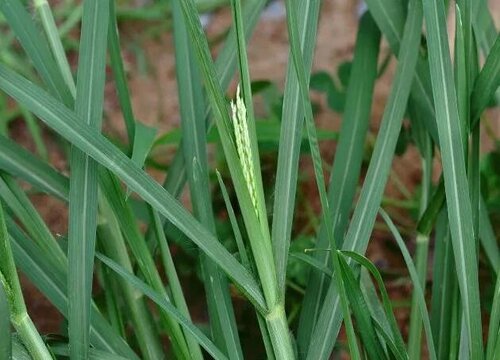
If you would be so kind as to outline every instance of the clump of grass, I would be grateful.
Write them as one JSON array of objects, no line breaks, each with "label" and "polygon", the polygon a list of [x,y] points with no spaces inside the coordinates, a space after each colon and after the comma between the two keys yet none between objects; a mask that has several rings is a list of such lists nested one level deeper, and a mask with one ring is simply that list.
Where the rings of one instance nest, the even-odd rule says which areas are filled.
[{"label": "clump of grass", "polygon": [[[456,6],[435,0],[367,1],[368,10],[360,17],[356,44],[342,112],[342,123],[328,184],[326,180],[308,88],[321,4],[317,0],[286,1],[290,56],[283,96],[274,189],[264,189],[259,132],[254,113],[252,88],[246,41],[254,29],[266,0],[230,1],[233,22],[217,59],[213,60],[194,0],[173,0],[168,7],[161,2],[155,5],[172,15],[182,139],[162,185],[151,178],[145,170],[157,132],[136,120],[122,60],[117,20],[121,16],[113,0],[85,0],[71,18],[82,19],[76,80],[71,72],[52,9],[47,1],[35,1],[35,15],[29,14],[21,0],[0,0],[1,24],[11,32],[1,52],[8,52],[16,37],[31,65],[17,65],[10,53],[0,53],[0,89],[18,104],[29,121],[41,158],[30,153],[2,133],[0,143],[0,358],[95,358],[158,359],[166,357],[163,339],[168,338],[168,354],[178,359],[241,359],[252,355],[240,339],[242,328],[233,306],[235,290],[249,302],[257,320],[266,356],[271,359],[328,359],[345,340],[352,359],[421,359],[424,345],[429,358],[497,359],[500,355],[500,253],[490,217],[499,206],[481,187],[481,176],[495,177],[494,170],[481,168],[481,135],[487,105],[497,106],[500,77],[500,40],[485,1],[456,0]],[[409,202],[389,202],[415,208],[417,217],[408,233],[417,240],[414,258],[384,205],[384,190],[391,175],[391,166],[405,117],[410,125],[412,141],[418,148],[422,170],[421,191],[407,194]],[[382,274],[365,255],[379,213],[402,253],[413,286],[408,343],[398,325]],[[300,156],[306,138],[321,206],[311,251],[297,253],[291,250]],[[199,250],[193,261],[200,267],[209,319],[203,332],[192,317],[170,246],[172,240],[181,245],[181,238]],[[379,48],[384,36],[398,64],[362,185],[357,196],[374,91],[379,72]],[[27,311],[16,270],[22,271],[67,320],[68,330],[55,340],[39,333]],[[119,149],[101,131],[107,56],[114,77],[128,140]],[[32,188],[67,203],[69,211],[68,235],[55,238],[18,181],[28,182]],[[69,177],[51,167],[34,116],[70,144]],[[206,153],[213,124],[235,198],[231,198],[221,173],[217,170],[218,186],[211,184],[213,166]],[[289,261],[300,261],[308,276],[298,301],[291,303],[288,288],[298,290],[286,268]],[[221,189],[232,244],[224,244],[212,195]],[[480,265],[489,271],[493,293],[489,309],[482,308],[479,280]],[[446,18],[451,12],[457,17],[453,61],[449,51]],[[239,83],[233,102],[226,101],[225,92],[236,71]],[[187,182],[193,211],[189,212],[177,199]],[[437,156],[442,162],[442,178],[434,184],[432,170]],[[92,290],[93,280],[104,290],[104,300],[99,302]],[[431,289],[428,285],[427,264],[432,262]],[[145,10],[135,15],[158,20]],[[3,100],[0,111],[11,119]],[[347,339],[338,337],[343,325]],[[481,321],[490,312],[488,327]]]}]

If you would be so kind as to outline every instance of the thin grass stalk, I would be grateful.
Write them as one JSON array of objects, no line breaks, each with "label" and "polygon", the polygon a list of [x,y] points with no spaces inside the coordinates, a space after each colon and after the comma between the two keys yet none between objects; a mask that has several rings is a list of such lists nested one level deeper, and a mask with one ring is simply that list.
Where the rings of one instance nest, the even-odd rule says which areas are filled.
[{"label": "thin grass stalk", "polygon": [[[143,358],[153,360],[162,359],[164,355],[155,326],[154,322],[149,313],[144,297],[126,281],[119,279],[118,282],[123,300],[126,305],[127,312],[126,317],[131,319],[134,329],[134,334],[140,349]],[[121,231],[118,221],[109,204],[102,195],[99,199],[99,207],[103,220],[98,226],[97,231],[99,242],[105,254],[127,270],[132,272],[133,267]]]},{"label": "thin grass stalk", "polygon": [[[191,316],[183,292],[169,247],[166,236],[162,229],[160,217],[157,212],[151,209],[153,221],[153,225],[157,241],[159,245],[162,262],[166,274],[169,281],[169,286],[172,296],[172,301],[180,312],[189,320],[191,320]],[[192,355],[194,357],[202,358],[198,343],[195,340],[191,335],[185,332],[186,339]]]},{"label": "thin grass stalk", "polygon": [[48,161],[48,154],[47,149],[44,143],[42,131],[36,120],[32,114],[21,107],[20,111],[24,118],[26,124],[30,133],[36,148],[38,154],[43,160]]},{"label": "thin grass stalk", "polygon": [[177,323],[189,332],[212,357],[217,360],[226,360],[227,358],[199,328],[194,325],[181,314],[170,302],[170,301],[150,287],[140,279],[128,272],[110,259],[101,254],[97,254],[98,259],[115,272],[143,293],[155,303]]},{"label": "thin grass stalk", "polygon": [[[255,122],[252,98],[246,43],[242,13],[242,9],[240,0],[231,1],[233,13],[233,20],[235,24],[239,66],[239,73],[243,91],[243,103],[245,106],[246,115],[244,119],[240,119],[241,123],[240,126],[247,127],[249,137],[247,145],[251,159],[248,163],[249,178],[255,182],[254,188],[249,190],[250,192],[255,191],[254,197],[255,197],[254,203],[262,233],[266,235],[270,243],[270,233],[265,205],[266,204],[264,195],[260,163],[255,126]],[[274,349],[274,354],[277,359],[293,359],[294,357],[286,316],[284,309],[284,297],[280,291],[278,277],[282,277],[277,273],[276,264],[273,268],[277,283],[275,299],[276,303],[270,305],[271,312],[264,317],[267,325],[267,330],[263,336],[265,339],[269,333],[271,343]],[[240,99],[236,99],[235,111],[239,111],[238,106]],[[254,251],[254,256],[262,256]],[[272,257],[276,257],[275,253]],[[240,160],[242,160],[240,153]]]},{"label": "thin grass stalk", "polygon": [[102,267],[97,267],[95,271],[95,275],[100,286],[106,290],[104,294],[104,303],[101,308],[106,315],[109,321],[111,326],[116,333],[118,333],[121,337],[125,338],[124,318],[117,300],[116,296],[118,288],[118,282],[111,282],[111,271]]},{"label": "thin grass stalk", "polygon": [[445,25],[446,18],[443,3],[427,0],[423,0],[424,12],[428,34],[429,54],[431,69],[431,77],[436,108],[436,117],[444,120],[438,122],[438,130],[440,141],[449,219],[462,302],[467,328],[469,342],[471,351],[470,356],[475,359],[479,359],[483,357],[481,329],[481,321],[479,300],[478,273],[476,257],[470,254],[476,254],[476,249],[473,230],[472,213],[470,199],[461,195],[469,192],[465,168],[464,150],[459,125],[459,115],[457,105],[457,97],[453,84],[452,70]]},{"label": "thin grass stalk", "polygon": [[454,261],[446,209],[443,209],[440,213],[436,224],[434,257],[433,261],[431,311],[431,325],[436,346],[437,357],[440,359],[448,356],[451,342],[450,340],[452,309],[450,305],[450,299],[453,299],[453,292],[456,285],[456,279]]},{"label": "thin grass stalk", "polygon": [[329,216],[330,212],[322,166],[321,158],[311,104],[309,99],[307,81],[305,75],[305,68],[299,46],[297,24],[297,19],[296,10],[294,5],[290,0],[285,2],[286,6],[288,31],[290,42],[291,52],[300,90],[301,101],[305,115],[306,125],[314,170],[317,185],[320,197],[322,211],[322,215],[330,245],[334,270],[337,275],[333,278],[340,295],[341,303],[351,354],[355,358],[360,358],[360,355],[351,318],[348,299],[346,293],[344,281],[341,276],[341,266],[337,250],[337,246],[332,233],[333,227]]},{"label": "thin grass stalk", "polygon": [[3,283],[0,282],[0,358],[5,359],[11,359],[12,355],[12,347],[10,317],[9,301],[8,300],[6,291],[4,287]]},{"label": "thin grass stalk", "polygon": [[10,309],[10,316],[11,322],[31,355],[36,360],[40,360],[53,359],[49,351],[28,314],[24,301],[15,265],[5,221],[2,203],[0,201],[0,286],[2,286],[6,293]]},{"label": "thin grass stalk", "polygon": [[[27,237],[13,220],[7,217],[7,221],[8,231],[11,237],[12,243],[12,250],[19,268],[28,278],[48,299],[58,310],[66,319],[68,315],[67,281],[67,267],[55,267],[50,263],[31,238]],[[94,347],[110,353],[117,354],[130,359],[139,359],[123,339],[113,332],[112,328],[102,315],[94,303],[91,309],[91,342]]]},{"label": "thin grass stalk", "polygon": [[[432,141],[429,134],[423,126],[423,122],[417,109],[411,104],[409,108],[416,141],[421,157],[421,166],[422,170],[421,183],[421,190],[419,210],[419,217],[422,217],[428,205],[432,183],[433,154],[432,147]],[[408,342],[408,353],[410,359],[417,359],[421,357],[421,350],[422,320],[418,303],[419,299],[415,291],[412,296],[412,300],[410,314],[410,326]],[[429,235],[425,234],[417,233],[416,239],[415,264],[420,281],[420,285],[425,292],[427,277],[428,251],[429,249]]]},{"label": "thin grass stalk", "polygon": [[[93,269],[97,222],[98,192],[98,175],[97,171],[98,163],[77,148],[73,148],[71,152],[70,165],[71,169],[69,202],[68,255],[69,270],[68,275],[68,290],[69,306],[68,329],[71,357],[75,359],[87,359],[90,345],[90,321]],[[107,0],[86,0],[84,4],[76,96],[75,103],[75,114],[98,133],[102,123],[103,99],[104,91],[108,20],[109,6]]]},{"label": "thin grass stalk", "polygon": [[76,96],[76,88],[72,73],[62,44],[60,35],[58,30],[50,7],[47,0],[34,0],[34,6],[40,17],[46,35],[53,54],[59,68],[62,76],[73,98]]},{"label": "thin grass stalk", "polygon": [[[192,0],[181,1],[185,22],[198,58],[201,71],[207,90],[207,95],[210,101],[228,165],[238,198],[251,243],[252,251],[259,256],[254,256],[264,296],[269,308],[269,312],[274,312],[273,308],[278,301],[277,287],[272,248],[268,233],[262,231],[262,221],[267,221],[267,217],[261,219],[257,217],[257,212],[253,209],[259,209],[261,205],[255,206],[258,202],[252,200],[251,194],[248,190],[248,184],[243,174],[244,170],[240,161],[236,147],[235,138],[225,99],[222,92],[211,57],[207,41],[194,4]],[[281,310],[274,314],[279,316]]]},{"label": "thin grass stalk", "polygon": [[109,0],[109,23],[108,38],[110,62],[116,86],[117,93],[121,108],[127,133],[129,147],[128,152],[131,153],[133,143],[135,136],[135,119],[132,108],[129,89],[127,83],[122,56],[115,5],[115,0]]},{"label": "thin grass stalk", "polygon": [[[116,177],[107,170],[102,169],[100,176],[100,185],[112,210],[116,214],[120,214],[117,219],[129,247],[136,260],[140,270],[146,281],[151,287],[169,302],[170,300],[157,269],[153,258],[149,251],[136,222],[134,215],[126,196],[125,192],[121,187]],[[168,334],[172,343],[174,354],[181,359],[185,359],[189,358],[189,350],[183,333],[178,323],[173,320],[166,312],[160,312],[160,319]]]},{"label": "thin grass stalk", "polygon": [[[174,38],[176,49],[176,70],[181,116],[181,127],[184,138],[182,145],[184,149],[185,161],[190,192],[195,216],[200,219],[201,223],[215,235],[216,233],[214,213],[210,193],[206,133],[204,113],[204,101],[202,89],[198,85],[201,81],[193,51],[182,16],[182,11],[178,3],[174,1],[173,5],[174,25]],[[243,357],[227,280],[225,276],[213,261],[201,253],[200,257],[208,306],[212,336],[216,344],[233,360]]]},{"label": "thin grass stalk", "polygon": [[0,172],[0,195],[10,210],[25,228],[27,233],[31,235],[49,261],[56,266],[67,266],[67,260],[65,254],[53,236],[45,223],[26,194],[15,180],[10,176]]},{"label": "thin grass stalk", "polygon": [[419,283],[419,278],[415,266],[400,234],[392,221],[387,214],[380,208],[380,213],[384,220],[386,222],[398,245],[402,254],[411,277],[415,291],[419,299],[419,308],[425,331],[427,341],[427,345],[430,359],[435,360],[437,359],[435,349],[432,333],[428,311],[427,311],[424,293]]},{"label": "thin grass stalk", "polygon": [[[304,112],[299,100],[300,94],[296,72],[292,61],[288,61],[286,73],[286,80],[283,99],[276,177],[274,192],[273,217],[272,224],[272,241],[278,278],[278,283],[281,293],[285,294],[286,271],[295,205],[295,201],[300,151],[302,141]],[[299,43],[307,73],[306,77],[309,79],[314,51],[321,2],[317,0],[297,1],[294,5],[298,7],[298,12],[303,15],[298,20]],[[300,348],[301,330],[298,334],[298,344]],[[310,333],[305,329],[305,334]]]},{"label": "thin grass stalk", "polygon": [[[346,98],[346,104],[335,156],[332,167],[328,192],[333,227],[333,236],[336,242],[340,245],[348,223],[349,219],[346,215],[351,209],[356,190],[356,183],[360,173],[363,155],[363,146],[368,129],[374,84],[376,79],[378,54],[381,34],[369,13],[365,13],[360,20],[353,63]],[[299,353],[306,353],[309,340],[323,301],[324,290],[330,280],[320,273],[310,272],[307,290],[303,301],[298,336]],[[325,225],[322,221],[318,231],[316,248],[320,249],[329,247]],[[323,251],[316,251],[312,255],[323,264],[328,265],[331,255]]]},{"label": "thin grass stalk", "polygon": [[[391,162],[396,146],[397,138],[400,131],[409,93],[417,62],[422,21],[421,3],[417,0],[411,0],[409,6],[409,14],[405,27],[398,67],[389,99],[385,109],[379,133],[362,190],[343,244],[343,249],[364,253],[366,249],[382,197],[384,188],[390,171]],[[339,296],[333,282],[331,282],[326,295],[311,341],[307,357],[309,359],[327,359],[333,348],[335,339],[340,327],[341,313]]]},{"label": "thin grass stalk", "polygon": [[488,329],[488,337],[486,351],[486,360],[493,360],[497,356],[498,356],[500,336],[500,276],[497,276],[492,305],[492,309],[490,317],[490,321]]}]

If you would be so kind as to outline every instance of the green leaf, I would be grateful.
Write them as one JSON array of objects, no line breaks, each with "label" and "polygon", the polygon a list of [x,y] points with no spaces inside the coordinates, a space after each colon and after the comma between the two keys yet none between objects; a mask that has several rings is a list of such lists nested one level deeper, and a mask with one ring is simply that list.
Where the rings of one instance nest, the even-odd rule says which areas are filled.
[{"label": "green leaf", "polygon": [[[27,238],[26,236],[12,220],[7,219],[10,238],[12,242],[12,250],[17,264],[19,268],[28,278],[66,318],[68,314],[67,281],[67,270],[61,267],[57,268],[50,263],[33,240]],[[129,359],[138,359],[137,355],[133,352],[125,341],[113,331],[96,306],[92,306],[91,311],[91,342],[94,347],[109,352],[121,355]]]},{"label": "green leaf", "polygon": [[[387,39],[393,53],[399,58],[401,54],[400,49],[403,43],[404,29],[405,20],[410,13],[405,6],[406,2],[395,0],[378,1],[376,0],[367,0],[366,2],[371,13],[383,34]],[[429,64],[425,52],[426,50],[424,46],[418,54],[418,58],[416,72],[410,96],[410,101],[416,103],[416,105],[423,114],[422,118],[425,122],[426,127],[435,142],[439,143],[438,139],[433,100],[430,80],[429,75]]]},{"label": "green leaf", "polygon": [[406,353],[404,342],[398,327],[398,325],[394,316],[393,308],[382,277],[377,268],[364,256],[352,251],[341,251],[343,255],[352,259],[368,270],[375,280],[382,297],[383,309],[385,313],[386,320],[389,326],[391,338],[394,340],[398,355],[404,357]]},{"label": "green leaf", "polygon": [[[408,98],[416,66],[422,22],[421,4],[419,0],[411,0],[400,53],[398,66],[388,102],[385,109],[381,125],[365,180],[348,230],[343,243],[343,249],[364,253],[368,244],[390,169]],[[331,282],[314,331],[308,353],[308,359],[327,359],[332,349],[336,336],[340,328],[341,314],[339,306],[339,297],[332,281]]]},{"label": "green leaf", "polygon": [[[181,125],[183,136],[183,147],[187,174],[194,214],[207,229],[216,235],[215,221],[210,192],[205,119],[204,115],[205,105],[202,89],[199,85],[202,81],[184,21],[182,12],[178,2],[174,1],[172,5],[174,18],[174,38],[176,50],[176,70],[181,117]],[[232,359],[239,359],[243,357],[227,280],[225,276],[213,261],[203,254],[199,259],[202,267],[212,333],[215,343]]]},{"label": "green leaf", "polygon": [[372,323],[369,309],[362,294],[358,283],[353,273],[353,269],[349,266],[343,257],[339,257],[341,268],[341,272],[338,276],[342,277],[346,287],[346,292],[349,299],[350,305],[356,320],[357,332],[361,339],[366,352],[370,359],[385,359],[386,356],[381,343],[378,340],[375,329]]},{"label": "green leaf", "polygon": [[486,354],[486,360],[493,360],[498,354],[498,344],[500,332],[500,276],[497,276],[496,284],[495,289],[493,300],[489,326],[488,331],[488,336]]},{"label": "green leaf", "polygon": [[471,103],[472,107],[471,112],[473,122],[472,127],[479,119],[481,114],[486,107],[488,103],[493,96],[500,85],[500,35],[498,35],[494,44],[479,75],[476,79],[473,89]]},{"label": "green leaf", "polygon": [[[284,294],[288,251],[290,242],[297,184],[298,164],[300,152],[301,140],[306,134],[302,135],[304,112],[299,100],[300,92],[296,71],[291,61],[287,69],[285,91],[284,89],[283,107],[279,140],[278,158],[274,196],[272,231],[272,241],[279,287]],[[299,34],[299,43],[308,79],[311,68],[320,7],[320,1],[313,0],[297,1],[298,12],[305,15],[299,18],[297,26]]]},{"label": "green leaf", "polygon": [[403,240],[396,227],[385,211],[381,209],[380,210],[381,215],[387,224],[397,243],[402,253],[413,284],[414,290],[419,298],[418,302],[423,322],[427,340],[427,343],[430,359],[437,360],[435,349],[430,323],[428,311],[427,311],[424,293],[420,284],[418,273]]},{"label": "green leaf", "polygon": [[153,146],[157,132],[156,128],[148,126],[140,122],[136,122],[134,136],[133,147],[131,159],[137,167],[143,168],[146,159]]},{"label": "green leaf", "polygon": [[[86,359],[89,351],[90,319],[93,271],[97,219],[98,171],[98,163],[74,146],[71,151],[70,160],[71,175],[70,180],[69,207],[68,244],[68,293],[69,305],[68,330],[71,358]],[[75,107],[75,115],[96,133],[100,131],[102,119],[104,89],[109,5],[106,0],[85,0],[83,10]]]},{"label": "green leaf", "polygon": [[6,291],[2,282],[0,282],[0,358],[5,359],[10,359],[12,355],[11,327],[10,322],[10,313],[9,304]]},{"label": "green leaf", "polygon": [[436,118],[441,120],[437,122],[440,145],[449,220],[456,266],[470,349],[470,356],[475,359],[481,359],[483,355],[482,344],[477,262],[476,257],[476,249],[473,231],[472,213],[470,199],[463,194],[469,194],[465,165],[464,150],[460,127],[457,103],[457,97],[454,86],[445,20],[446,16],[443,3],[430,0],[423,0],[424,10],[428,37],[429,53],[434,100],[436,107]]},{"label": "green leaf", "polygon": [[[108,170],[102,169],[100,172],[100,187],[114,213],[118,215],[117,218],[119,225],[132,253],[136,259],[139,269],[144,277],[147,284],[169,301],[170,301],[159,273],[154,260],[140,231],[129,204],[126,199],[127,197],[118,180]],[[160,318],[162,323],[170,337],[175,355],[180,357],[185,356],[189,356],[189,350],[184,337],[178,324],[167,314],[162,312]]]},{"label": "green leaf", "polygon": [[142,281],[105,256],[97,254],[96,256],[105,264],[119,275],[125,279],[140,291],[143,293],[173,318],[196,339],[203,348],[215,359],[226,359],[226,358],[205,335],[178,311],[172,304]]},{"label": "green leaf", "polygon": [[138,168],[118,149],[102,136],[80,121],[73,113],[44,91],[35,85],[9,70],[4,66],[0,64],[0,88],[7,92],[44,120],[47,124],[64,137],[103,165],[116,173],[129,188],[135,191],[160,212],[202,249],[208,255],[218,263],[221,267],[247,295],[257,308],[261,310],[265,309],[263,298],[257,283],[244,267],[236,261],[232,255],[197,221],[164,189],[142,170]]},{"label": "green leaf", "polygon": [[2,0],[0,3],[0,10],[4,15],[14,33],[41,77],[47,86],[52,95],[56,96],[68,106],[73,104],[73,99],[69,90],[62,76],[50,51],[48,44],[42,34],[36,26],[30,14],[28,14],[20,0]]},{"label": "green leaf", "polygon": [[[370,119],[370,112],[375,82],[377,74],[377,62],[381,35],[369,13],[366,13],[360,20],[353,63],[346,98],[346,104],[329,183],[329,191],[328,195],[333,226],[333,236],[337,244],[341,245],[349,219],[349,213],[352,208],[362,164],[366,136]],[[305,351],[318,315],[323,298],[322,294],[329,281],[321,274],[311,272],[303,304],[298,337],[299,347]],[[316,249],[323,249],[329,246],[326,234],[326,225],[322,221],[317,237]],[[317,251],[312,254],[324,267],[328,264],[329,254],[322,251]]]},{"label": "green leaf", "polygon": [[136,137],[135,132],[137,126],[133,112],[129,90],[122,57],[115,5],[115,1],[109,1],[109,20],[108,41],[109,47],[110,65],[112,69],[119,102],[120,104],[128,137],[129,147],[135,146],[135,141]]},{"label": "green leaf", "polygon": [[66,201],[69,191],[69,183],[68,179],[46,163],[38,159],[22,147],[13,141],[1,135],[0,136],[0,168],[16,178],[20,178],[26,181],[41,191],[59,198]]}]

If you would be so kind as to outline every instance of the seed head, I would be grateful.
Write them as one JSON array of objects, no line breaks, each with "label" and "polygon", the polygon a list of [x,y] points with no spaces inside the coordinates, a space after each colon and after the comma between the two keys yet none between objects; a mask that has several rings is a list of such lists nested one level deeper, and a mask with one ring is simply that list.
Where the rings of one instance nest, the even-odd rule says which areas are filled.
[{"label": "seed head", "polygon": [[232,116],[237,150],[242,170],[253,205],[256,212],[258,214],[257,198],[256,193],[256,185],[254,176],[253,159],[247,121],[247,112],[246,107],[240,93],[240,88],[238,85],[237,89],[235,102],[231,101]]}]

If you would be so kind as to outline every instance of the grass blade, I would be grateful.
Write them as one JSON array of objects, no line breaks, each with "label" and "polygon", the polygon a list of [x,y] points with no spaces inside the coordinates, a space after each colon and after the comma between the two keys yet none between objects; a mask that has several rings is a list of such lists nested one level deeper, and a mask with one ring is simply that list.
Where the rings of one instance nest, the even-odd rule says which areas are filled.
[{"label": "grass blade", "polygon": [[[169,285],[172,295],[172,301],[178,309],[187,320],[192,321],[179,279],[177,273],[165,234],[162,229],[159,215],[155,210],[151,209],[152,214],[154,231],[159,245],[164,269],[169,281]],[[197,342],[190,334],[184,332],[190,351],[192,357],[203,358]]]},{"label": "grass blade", "polygon": [[10,359],[12,355],[11,325],[10,324],[10,312],[9,305],[6,292],[4,287],[3,282],[0,282],[0,358],[5,359]]},{"label": "grass blade", "polygon": [[136,192],[167,218],[213,259],[217,262],[222,269],[228,274],[243,291],[259,310],[263,310],[265,307],[261,291],[253,278],[243,266],[237,262],[231,254],[164,189],[143,171],[135,166],[125,155],[102,136],[80,121],[75,115],[47,93],[32,83],[17,75],[0,64],[0,87],[26,106],[69,141],[91,156],[97,161],[114,172],[127,184],[129,188]]},{"label": "grass blade", "polygon": [[0,136],[0,169],[17,178],[23,179],[39,190],[63,200],[67,200],[69,191],[69,183],[68,179],[46,163],[41,161],[25,149],[13,141],[1,135]]},{"label": "grass blade", "polygon": [[431,306],[431,326],[434,338],[438,360],[450,354],[451,334],[452,316],[453,312],[452,310],[453,306],[450,306],[450,299],[454,299],[453,292],[457,285],[451,240],[446,210],[444,208],[440,214],[436,225],[435,246],[433,265],[433,274]]},{"label": "grass blade", "polygon": [[[94,257],[97,221],[98,163],[74,146],[71,151],[70,165],[71,169],[69,202],[68,257],[69,270],[68,275],[68,294],[69,304],[68,329],[71,357],[77,359],[88,359],[90,328],[90,314]],[[80,45],[80,52],[75,107],[75,114],[98,134],[102,123],[103,100],[104,90],[109,3],[105,0],[86,0],[84,4]]]},{"label": "grass blade", "polygon": [[66,106],[72,105],[73,99],[69,90],[61,74],[58,69],[45,39],[36,27],[32,18],[27,12],[22,4],[19,0],[2,0],[0,3],[0,10],[4,15],[10,26],[42,79],[47,86],[51,94],[63,101]]},{"label": "grass blade", "polygon": [[432,334],[429,317],[426,306],[424,293],[420,285],[418,274],[414,264],[401,236],[389,216],[380,208],[380,212],[384,220],[387,224],[395,239],[401,251],[412,280],[415,292],[416,292],[419,299],[419,305],[426,335],[428,348],[430,359],[437,360]]},{"label": "grass blade", "polygon": [[[135,258],[138,266],[147,283],[168,301],[170,301],[154,261],[153,257],[150,253],[132,212],[130,205],[127,201],[127,197],[116,178],[109,171],[102,169],[100,175],[100,182],[101,188],[111,208],[115,214],[120,214],[117,218],[118,222],[131,251]],[[171,340],[174,352],[176,356],[181,357],[189,356],[189,351],[183,334],[179,326],[169,315],[162,312],[160,318]]]},{"label": "grass blade", "polygon": [[[387,39],[392,51],[399,59],[400,49],[403,43],[404,29],[404,19],[410,14],[405,7],[406,2],[395,0],[386,1],[366,0],[369,9],[383,34]],[[426,127],[434,140],[438,145],[439,141],[435,119],[435,115],[429,75],[429,64],[426,57],[419,53],[418,55],[417,68],[410,97],[410,102],[415,102],[417,106],[423,114],[422,118],[425,122]]]},{"label": "grass blade", "polygon": [[112,69],[119,102],[120,104],[124,119],[125,127],[127,132],[129,147],[132,148],[132,143],[135,143],[135,131],[136,123],[132,108],[129,89],[127,83],[121,51],[120,41],[115,6],[115,1],[111,0],[109,3],[109,20],[108,41],[109,47],[110,65]]},{"label": "grass blade", "polygon": [[469,193],[465,168],[465,162],[463,144],[459,126],[459,117],[457,105],[457,99],[453,83],[452,69],[447,39],[444,3],[428,0],[423,0],[425,17],[428,34],[429,56],[431,67],[431,78],[436,109],[436,117],[443,120],[438,122],[438,130],[440,143],[449,220],[462,303],[467,329],[472,358],[481,359],[483,355],[482,344],[477,262],[475,257],[470,254],[476,254],[476,249],[473,232],[472,213],[470,199],[462,195]]},{"label": "grass blade", "polygon": [[487,58],[483,68],[476,79],[472,94],[471,104],[472,108],[471,113],[473,122],[472,127],[479,119],[481,114],[486,107],[488,103],[493,96],[500,85],[500,36],[499,34]]},{"label": "grass blade", "polygon": [[[215,234],[215,221],[210,193],[209,180],[205,121],[204,114],[204,103],[202,89],[199,85],[201,80],[183,19],[182,11],[178,3],[174,1],[172,5],[174,18],[174,33],[177,81],[180,104],[181,120],[181,126],[184,139],[182,143],[191,197],[195,215],[206,228]],[[242,352],[228,286],[227,279],[213,261],[203,254],[200,259],[204,275],[204,285],[206,291],[212,336],[217,346],[227,354],[230,359],[237,359],[242,358]]]},{"label": "grass blade", "polygon": [[34,238],[40,249],[47,257],[51,263],[57,266],[67,266],[66,256],[42,219],[25,193],[17,183],[8,175],[4,174],[0,174],[0,195],[9,208],[30,235]]},{"label": "grass blade", "polygon": [[11,314],[10,318],[13,325],[32,357],[36,359],[51,359],[50,353],[27,312],[13,256],[8,232],[7,231],[2,203],[0,201],[0,285],[6,292]]},{"label": "grass blade", "polygon": [[[366,249],[375,220],[389,173],[391,164],[402,122],[416,66],[422,22],[421,4],[419,0],[411,0],[409,6],[409,10],[400,53],[398,66],[389,99],[385,109],[381,125],[363,187],[344,241],[343,249],[364,253]],[[309,348],[308,359],[326,359],[330,354],[340,327],[340,318],[339,297],[332,282],[327,292]]]},{"label": "grass blade", "polygon": [[[333,236],[337,244],[341,243],[349,219],[348,215],[351,209],[361,168],[364,144],[369,123],[374,84],[377,74],[377,61],[381,34],[369,13],[365,13],[360,20],[353,63],[346,98],[346,104],[329,184],[329,192],[328,197],[333,226]],[[305,353],[322,303],[324,290],[328,282],[323,275],[316,273],[311,273],[309,279],[301,315],[298,338],[299,351]],[[316,248],[325,248],[329,246],[324,223],[321,223],[317,239]],[[328,264],[329,254],[322,251],[316,251],[312,255],[325,266]]]},{"label": "grass blade", "polygon": [[404,356],[406,353],[404,342],[398,327],[394,314],[390,298],[384,285],[384,283],[381,275],[377,268],[364,256],[352,251],[342,251],[343,255],[352,259],[364,267],[374,278],[381,294],[383,307],[392,338],[395,343],[395,345],[400,356]]},{"label": "grass blade", "polygon": [[[120,278],[115,283],[120,290],[117,296],[122,299],[127,308],[127,314],[130,318],[138,344],[144,359],[156,360],[164,356],[163,352],[153,319],[151,317],[146,303],[144,297],[139,295],[135,289],[126,281]],[[105,254],[128,271],[132,272],[132,264],[119,223],[109,204],[102,195],[99,199],[99,210],[102,218],[105,219],[98,224],[97,233],[99,243]],[[116,280],[113,276],[111,279]]]},{"label": "grass blade", "polygon": [[486,352],[486,360],[493,360],[498,354],[498,344],[500,332],[500,276],[497,276],[497,278],[493,300],[489,326],[488,331],[488,338]]},{"label": "grass blade", "polygon": [[346,261],[344,257],[340,256],[341,274],[336,274],[336,276],[342,276],[346,289],[352,311],[356,320],[358,332],[366,352],[370,359],[385,359],[386,355],[383,346],[378,340],[375,328],[372,322],[371,315],[360,288],[359,284],[356,280],[353,270]]},{"label": "grass blade", "polygon": [[500,269],[500,253],[498,244],[488,212],[486,205],[483,198],[481,197],[479,206],[480,210],[479,219],[480,224],[479,227],[479,237],[485,253],[491,264],[494,271],[498,274]]},{"label": "grass blade", "polygon": [[173,318],[196,339],[203,348],[215,359],[227,359],[221,352],[203,333],[203,332],[196,327],[187,319],[168,301],[142,281],[105,256],[97,254],[96,257],[119,275],[125,279],[149,298],[165,311]]},{"label": "grass blade", "polygon": [[[8,231],[11,238],[13,255],[19,268],[28,278],[49,300],[66,318],[68,315],[67,280],[67,272],[66,268],[59,267],[54,267],[41,252],[32,239],[28,239],[24,233],[19,229],[12,219],[7,218]],[[121,355],[130,359],[139,359],[123,339],[115,334],[113,330],[95,306],[92,306],[91,313],[91,342],[94,347],[109,352]]]},{"label": "grass blade", "polygon": [[[293,62],[289,62],[287,69],[286,82],[283,99],[281,128],[279,138],[278,160],[275,187],[272,229],[272,241],[280,291],[284,294],[287,258],[290,241],[297,183],[298,163],[302,138],[303,121],[304,111],[300,104],[299,98],[300,94],[297,77]],[[311,70],[320,6],[320,1],[312,0],[307,0],[294,3],[298,8],[298,12],[305,15],[298,19],[299,45],[308,79]]]},{"label": "grass blade", "polygon": [[139,122],[134,124],[135,128],[134,134],[133,148],[132,152],[131,159],[138,167],[142,168],[149,153],[152,147],[157,133],[157,129],[153,127],[150,127]]},{"label": "grass blade", "polygon": [[75,97],[76,91],[75,83],[73,77],[63,46],[53,15],[47,0],[36,0],[34,3],[35,8],[38,12],[42,22],[49,44],[65,83],[72,96]]}]

